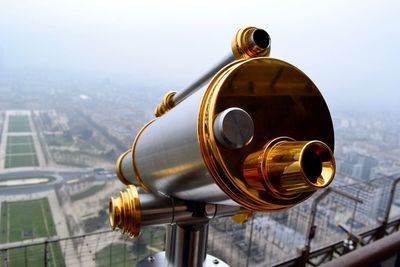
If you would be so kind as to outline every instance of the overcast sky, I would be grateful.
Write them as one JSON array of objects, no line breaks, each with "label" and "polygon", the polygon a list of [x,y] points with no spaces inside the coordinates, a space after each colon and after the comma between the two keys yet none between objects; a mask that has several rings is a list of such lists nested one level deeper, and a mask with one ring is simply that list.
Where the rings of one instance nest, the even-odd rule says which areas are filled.
[{"label": "overcast sky", "polygon": [[230,52],[230,39],[239,27],[252,25],[266,29],[272,37],[272,56],[288,61],[303,70],[317,85],[325,96],[328,103],[336,108],[353,106],[357,109],[376,109],[400,110],[399,64],[400,60],[400,1],[353,1],[347,0],[305,1],[273,0],[255,1],[167,1],[53,0],[34,1],[0,0],[0,69],[16,69],[21,68],[110,73],[158,80],[165,83],[165,90],[178,89],[190,82]]}]

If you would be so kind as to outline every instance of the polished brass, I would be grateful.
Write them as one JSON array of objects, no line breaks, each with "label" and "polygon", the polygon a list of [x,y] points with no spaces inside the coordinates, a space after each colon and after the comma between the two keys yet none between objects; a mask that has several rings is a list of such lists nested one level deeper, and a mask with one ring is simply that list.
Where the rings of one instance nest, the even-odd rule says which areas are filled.
[{"label": "polished brass", "polygon": [[243,168],[243,174],[245,178],[251,186],[260,190],[264,189],[270,191],[278,198],[295,195],[305,192],[311,192],[326,187],[332,182],[335,171],[335,162],[332,152],[329,147],[322,142],[318,141],[295,141],[291,138],[281,137],[270,142],[261,150],[251,154],[246,158]]},{"label": "polished brass", "polygon": [[269,56],[271,48],[271,41],[269,36],[267,32],[261,29],[254,27],[244,27],[239,30],[236,34],[232,40],[231,45],[233,55],[237,59],[245,59],[257,57]]},{"label": "polished brass", "polygon": [[[143,181],[137,169],[135,161],[135,150],[138,139],[142,133],[146,128],[147,127],[157,119],[153,119],[146,124],[140,129],[133,142],[132,148],[128,150],[121,154],[118,158],[116,162],[116,172],[117,176],[122,183],[126,185],[133,185],[142,187],[145,191],[149,191],[148,187],[146,185]],[[132,159],[131,158],[132,169],[134,174],[135,180],[133,181],[124,176],[124,175],[122,171],[122,164],[123,160],[131,153]]]},{"label": "polished brass", "polygon": [[113,230],[120,229],[123,234],[127,234],[131,237],[136,237],[140,233],[141,215],[140,202],[138,193],[136,187],[130,184],[126,189],[127,190],[119,192],[119,197],[115,198],[111,197],[109,203],[109,221],[111,226]]},{"label": "polished brass", "polygon": [[[306,199],[317,189],[324,186],[311,185],[307,190],[292,189],[293,183],[285,184],[280,190],[286,192],[277,194],[275,187],[258,184],[243,175],[243,169],[244,163],[248,156],[262,150],[265,145],[280,136],[288,136],[292,139],[299,140],[318,140],[333,151],[334,145],[333,126],[327,106],[316,86],[303,72],[288,63],[274,58],[260,57],[239,61],[226,67],[213,78],[203,96],[200,106],[198,125],[198,138],[204,161],[208,170],[220,188],[232,199],[244,208],[255,211],[261,211],[278,210],[290,207]],[[255,127],[254,137],[248,145],[232,153],[216,141],[213,126],[214,118],[222,111],[232,106],[243,109],[252,117]],[[332,164],[331,174],[333,175],[335,166]],[[329,178],[323,185],[329,184]],[[293,190],[298,193],[286,193]]]},{"label": "polished brass", "polygon": [[[148,192],[150,191],[146,184],[144,182],[137,168],[135,158],[135,150],[137,142],[145,129],[157,119],[153,119],[146,124],[140,129],[133,142],[132,149],[131,147],[132,155],[132,168],[138,181],[140,185],[144,190]],[[132,184],[133,184],[133,182],[129,183]]]},{"label": "polished brass", "polygon": [[[209,204],[199,205],[196,207],[181,200],[171,198],[165,195],[149,193],[140,193],[139,195],[135,186],[130,185],[122,192],[120,192],[117,198],[110,198],[109,205],[109,221],[113,230],[119,229],[122,233],[126,233],[132,237],[137,236],[140,232],[142,227],[148,225],[170,224],[175,223],[183,224],[190,223],[202,223],[211,219],[219,217],[231,216],[237,214],[248,214],[248,211],[236,206],[232,206]],[[199,217],[199,214],[204,215]]]},{"label": "polished brass", "polygon": [[123,176],[121,165],[123,160],[131,151],[130,149],[126,151],[119,156],[116,162],[116,172],[117,176],[122,183],[126,185],[133,184],[126,179],[125,180],[124,174]]},{"label": "polished brass", "polygon": [[174,95],[178,92],[175,91],[170,91],[165,94],[162,101],[161,102],[156,108],[154,112],[154,113],[156,117],[160,117],[161,116],[167,112],[175,106],[175,104],[173,100]]},{"label": "polished brass", "polygon": [[235,214],[230,218],[236,223],[241,224],[246,223],[253,215],[254,217],[255,212],[253,211],[242,208]]}]

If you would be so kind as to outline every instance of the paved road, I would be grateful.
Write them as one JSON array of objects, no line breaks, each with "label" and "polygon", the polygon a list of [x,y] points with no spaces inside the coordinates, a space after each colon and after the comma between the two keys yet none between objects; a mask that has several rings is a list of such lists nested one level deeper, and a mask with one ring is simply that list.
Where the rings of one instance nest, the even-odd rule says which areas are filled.
[{"label": "paved road", "polygon": [[14,178],[35,177],[41,177],[46,176],[55,177],[56,179],[48,183],[44,184],[29,185],[25,186],[5,187],[0,187],[0,195],[26,194],[54,189],[57,185],[61,185],[69,180],[80,179],[81,181],[85,179],[91,178],[94,176],[96,180],[106,181],[109,180],[117,179],[115,174],[113,170],[106,170],[101,173],[97,173],[92,169],[88,168],[76,169],[61,169],[55,168],[51,169],[47,168],[24,168],[22,171],[22,167],[19,171],[0,172],[0,181]]}]

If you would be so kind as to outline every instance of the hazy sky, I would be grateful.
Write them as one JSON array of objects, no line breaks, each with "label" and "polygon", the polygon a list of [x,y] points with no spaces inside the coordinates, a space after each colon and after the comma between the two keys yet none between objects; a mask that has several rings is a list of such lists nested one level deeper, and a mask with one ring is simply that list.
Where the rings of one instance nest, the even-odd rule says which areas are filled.
[{"label": "hazy sky", "polygon": [[165,83],[165,90],[178,89],[190,82],[230,52],[230,40],[239,27],[252,25],[266,29],[272,37],[272,56],[285,60],[299,67],[312,78],[323,93],[329,105],[336,108],[353,106],[357,109],[378,109],[400,110],[399,64],[400,60],[400,1],[353,1],[349,0],[309,1],[270,0],[258,1],[154,1],[50,0],[36,1],[0,0],[0,69],[28,68],[33,69],[50,69],[64,71],[115,73],[142,79],[148,77]]}]

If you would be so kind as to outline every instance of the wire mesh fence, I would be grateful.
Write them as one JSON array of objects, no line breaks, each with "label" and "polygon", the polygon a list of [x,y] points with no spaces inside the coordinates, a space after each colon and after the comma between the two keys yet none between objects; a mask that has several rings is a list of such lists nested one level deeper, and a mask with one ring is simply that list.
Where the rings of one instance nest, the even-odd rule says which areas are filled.
[{"label": "wire mesh fence", "polygon": [[[387,177],[362,183],[339,186],[322,197],[318,194],[304,203],[286,211],[264,214],[257,214],[244,224],[237,224],[228,218],[221,218],[212,220],[209,227],[208,246],[208,253],[220,258],[233,266],[271,266],[282,261],[299,256],[309,242],[311,250],[328,245],[339,240],[345,240],[349,237],[349,233],[361,233],[371,228],[380,226],[396,198],[390,198],[391,190],[395,180]],[[107,230],[83,235],[64,238],[54,237],[28,240],[0,245],[0,266],[114,266],[133,266],[136,262],[164,249],[165,227],[148,227],[143,229],[141,235],[135,240],[126,237],[117,232]],[[392,212],[392,217],[396,215],[395,211],[400,209],[393,205]],[[312,211],[313,204],[316,208],[315,212]]]}]

